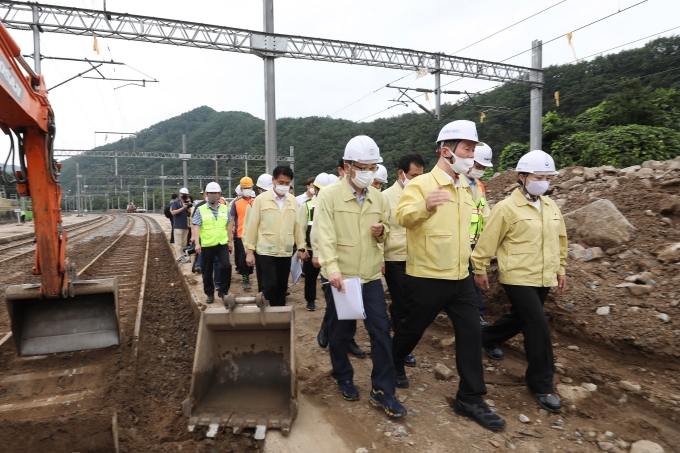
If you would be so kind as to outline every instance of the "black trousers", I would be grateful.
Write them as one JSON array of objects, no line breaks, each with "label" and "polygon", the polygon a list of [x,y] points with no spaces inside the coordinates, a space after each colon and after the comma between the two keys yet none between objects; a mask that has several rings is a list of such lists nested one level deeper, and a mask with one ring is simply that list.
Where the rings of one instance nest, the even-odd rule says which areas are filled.
[{"label": "black trousers", "polygon": [[230,261],[228,245],[218,245],[211,247],[202,247],[201,250],[202,263],[201,267],[202,273],[204,291],[207,296],[214,296],[215,288],[213,277],[213,273],[215,261],[215,257],[218,257],[220,265],[220,286],[218,290],[226,295],[229,293],[231,278],[232,267]]},{"label": "black trousers", "polygon": [[262,275],[262,291],[271,306],[284,306],[286,301],[286,294],[291,263],[290,257],[276,257],[264,255],[257,255],[257,265]]},{"label": "black trousers", "polygon": [[404,285],[406,274],[406,261],[385,261],[385,278],[391,297],[391,302],[389,309],[392,320],[396,330],[401,320],[406,316],[406,299]]},{"label": "black trousers", "polygon": [[548,323],[543,309],[543,305],[549,293],[549,287],[537,287],[510,285],[502,284],[511,304],[510,312],[503,315],[492,325],[483,329],[483,347],[493,347],[513,337],[522,332],[524,336],[524,344],[528,365],[525,376],[528,387],[533,393],[553,393],[554,358]]},{"label": "black trousers", "polygon": [[313,252],[308,249],[309,257],[308,261],[303,261],[302,268],[305,278],[304,294],[307,304],[311,305],[315,305],[317,286],[317,280],[321,269],[315,267],[312,262]]},{"label": "black trousers", "polygon": [[469,404],[482,404],[482,396],[486,394],[481,351],[482,337],[476,293],[471,275],[462,280],[448,280],[414,277],[407,274],[406,279],[407,312],[400,329],[396,330],[393,340],[393,357],[397,371],[404,372],[404,358],[411,353],[420,340],[424,332],[442,310],[446,312],[452,322],[455,332],[455,342],[456,364],[460,379],[457,399]]},{"label": "black trousers", "polygon": [[169,243],[174,244],[174,228],[173,219],[169,219],[171,224],[171,234]]},{"label": "black trousers", "polygon": [[234,261],[238,274],[243,275],[251,275],[253,272],[253,267],[246,264],[246,255],[243,243],[241,238],[234,238]]},{"label": "black trousers", "polygon": [[[485,312],[485,306],[481,290],[475,285],[473,285],[476,291],[478,300],[479,312],[480,316],[483,316]],[[470,260],[468,271],[469,270],[470,274],[474,273],[473,272],[473,268]],[[471,248],[474,252],[475,245],[477,244],[473,244],[472,243]]]},{"label": "black trousers", "polygon": [[259,262],[260,256],[255,252],[254,251],[255,261],[255,269],[257,281],[258,291],[258,293],[263,292],[263,284],[262,269]]},{"label": "black trousers", "polygon": [[[364,324],[369,334],[371,346],[372,367],[371,378],[373,389],[380,390],[391,394],[395,394],[395,377],[394,364],[391,357],[391,344],[389,320],[387,314],[385,297],[381,280],[380,279],[362,284],[362,296],[366,317]],[[353,368],[348,357],[348,346],[353,337],[356,327],[356,320],[339,320],[335,311],[329,321],[329,349],[333,370],[332,375],[337,381],[353,380]]]}]

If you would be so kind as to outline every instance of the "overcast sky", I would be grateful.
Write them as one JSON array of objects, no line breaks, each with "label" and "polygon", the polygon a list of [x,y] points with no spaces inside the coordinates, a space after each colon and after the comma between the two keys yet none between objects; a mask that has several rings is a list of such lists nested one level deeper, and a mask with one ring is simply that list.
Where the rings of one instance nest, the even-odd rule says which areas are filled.
[{"label": "overcast sky", "polygon": [[[133,68],[159,80],[144,87],[130,86],[113,91],[123,82],[76,79],[52,91],[49,96],[56,115],[58,131],[56,148],[89,149],[95,145],[95,131],[135,132],[161,121],[203,105],[219,111],[245,111],[263,119],[263,60],[253,55],[99,38],[100,56],[93,52],[93,38],[46,33],[41,36],[42,53],[47,56],[113,60],[125,63],[131,67],[105,65],[101,72],[115,78],[142,77]],[[533,39],[550,40],[643,0],[419,0],[344,0],[340,1],[274,0],[275,32],[441,52],[491,61],[500,61],[529,48]],[[401,114],[418,108],[397,107],[370,117],[391,105],[396,90],[384,89],[349,107],[343,108],[387,83],[406,75],[398,84],[404,86],[433,88],[434,77],[430,75],[416,81],[415,74],[396,70],[278,58],[276,62],[276,117],[332,116],[357,121],[370,116],[366,121]],[[680,0],[650,0],[573,34],[575,53],[581,58],[648,36],[655,36],[612,51],[639,47],[654,37],[678,34],[680,28],[662,33],[680,25]],[[262,30],[262,0],[214,0],[107,0],[107,10],[257,30]],[[86,63],[44,60],[42,68],[49,87],[87,69]],[[543,66],[574,62],[574,56],[564,36],[543,48]],[[476,91],[493,86],[492,82],[464,79],[449,85],[448,89]],[[49,0],[51,4],[101,9],[103,0]],[[489,39],[459,52],[464,47],[554,4],[558,5]],[[32,36],[30,32],[10,30],[25,54],[32,53]],[[531,57],[529,51],[506,62],[529,67]],[[0,140],[0,158],[6,156],[9,141],[3,136]],[[453,102],[458,96],[444,95],[442,101]],[[96,138],[96,145],[104,145],[104,135]],[[442,83],[453,81],[454,77],[442,76]],[[526,110],[517,114],[528,115]]]}]

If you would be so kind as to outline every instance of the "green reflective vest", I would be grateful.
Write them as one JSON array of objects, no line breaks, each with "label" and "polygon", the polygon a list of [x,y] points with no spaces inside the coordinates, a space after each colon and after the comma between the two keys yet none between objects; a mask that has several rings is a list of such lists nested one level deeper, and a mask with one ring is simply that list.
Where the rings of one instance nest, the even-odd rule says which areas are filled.
[{"label": "green reflective vest", "polygon": [[200,237],[201,247],[210,247],[218,245],[224,245],[228,243],[227,225],[229,216],[227,207],[222,204],[218,204],[218,214],[217,219],[207,203],[199,207],[199,212],[201,216],[202,222],[200,229]]},{"label": "green reflective vest", "polygon": [[484,208],[486,204],[485,192],[485,188],[482,182],[479,180],[477,181],[478,186],[477,190],[481,190],[481,196],[479,202],[475,202],[472,212],[470,234],[470,240],[472,244],[476,244],[477,240],[478,240],[483,228],[483,215]]}]

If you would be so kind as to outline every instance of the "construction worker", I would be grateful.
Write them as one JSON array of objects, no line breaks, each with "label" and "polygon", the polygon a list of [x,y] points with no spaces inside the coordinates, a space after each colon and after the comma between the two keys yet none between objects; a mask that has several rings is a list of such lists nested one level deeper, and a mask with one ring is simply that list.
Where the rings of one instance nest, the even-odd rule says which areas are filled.
[{"label": "construction worker", "polygon": [[312,199],[315,194],[315,190],[314,183],[315,177],[309,177],[306,182],[306,191],[302,194],[296,197],[299,209],[305,202]]},{"label": "construction worker", "polygon": [[[328,347],[329,337],[329,323],[331,318],[335,312],[335,308],[331,290],[323,270],[321,269],[320,276],[326,304],[326,308],[320,329],[317,335],[317,342],[322,349]],[[366,352],[361,349],[355,341],[356,327],[356,321],[348,321],[353,324],[352,334],[348,346],[349,353],[356,357],[362,359],[367,357]],[[318,236],[316,228],[312,228],[310,236],[313,255],[311,260],[314,267],[321,268],[318,259]],[[329,186],[343,180],[345,175],[343,157],[339,159],[337,170],[339,177],[329,174],[330,182]]]},{"label": "construction worker", "polygon": [[193,242],[196,252],[202,256],[202,269],[203,285],[207,304],[213,304],[215,287],[213,280],[213,268],[216,256],[220,259],[220,285],[218,289],[218,297],[222,298],[229,293],[231,278],[231,266],[229,255],[232,249],[227,230],[227,226],[230,220],[228,210],[225,204],[220,203],[221,187],[215,182],[211,182],[206,186],[205,191],[208,201],[195,210],[192,218]]},{"label": "construction worker", "polygon": [[[402,417],[406,412],[395,396],[395,382],[394,365],[391,359],[391,344],[389,320],[387,316],[385,296],[381,280],[382,254],[376,244],[382,243],[389,232],[389,206],[377,190],[371,187],[378,164],[382,160],[378,146],[369,136],[356,136],[347,143],[343,157],[346,178],[340,183],[324,188],[315,207],[315,228],[318,228],[319,261],[332,287],[344,292],[345,284],[343,279],[357,277],[361,279],[365,325],[370,337],[373,368],[371,375],[372,387],[368,398],[371,404],[382,409],[391,417]],[[359,400],[359,393],[353,382],[353,368],[347,355],[349,343],[356,327],[350,320],[339,320],[335,312],[329,321],[329,343],[333,377],[337,380],[342,397],[349,401]]]},{"label": "construction worker", "polygon": [[387,170],[384,166],[379,164],[378,166],[378,170],[376,171],[374,180],[371,185],[379,191],[381,191],[383,184],[388,184],[388,175]]},{"label": "construction worker", "polygon": [[316,298],[317,280],[321,269],[314,266],[312,262],[314,255],[311,243],[311,232],[313,224],[314,214],[314,210],[317,199],[317,194],[325,187],[333,182],[331,176],[326,173],[321,173],[314,178],[310,178],[314,186],[311,191],[313,195],[312,198],[304,202],[299,210],[298,227],[303,230],[299,234],[304,236],[306,240],[304,243],[298,245],[297,257],[302,261],[302,268],[305,278],[305,286],[304,291],[307,304],[306,309],[309,311],[316,311],[316,306],[315,302]]},{"label": "construction worker", "polygon": [[285,166],[279,166],[274,169],[272,176],[274,188],[257,197],[249,211],[249,218],[245,228],[244,241],[244,246],[246,250],[246,262],[247,266],[253,266],[257,259],[257,266],[262,278],[262,288],[265,297],[272,306],[285,306],[288,279],[290,270],[294,244],[304,242],[304,237],[298,235],[297,222],[297,202],[294,196],[289,193],[289,189],[294,176],[293,170]]},{"label": "construction worker", "polygon": [[[406,252],[407,248],[406,237],[406,230],[396,221],[396,211],[405,186],[413,179],[423,174],[425,163],[422,157],[415,153],[409,153],[400,158],[398,164],[398,178],[392,186],[381,193],[390,206],[390,233],[387,237],[384,244],[384,274],[391,298],[389,309],[395,331],[400,328],[406,313],[406,296],[404,286],[406,275]],[[416,367],[416,360],[411,352],[405,357],[404,366]]]},{"label": "construction worker", "polygon": [[[487,169],[493,167],[492,162],[492,150],[486,143],[476,147],[474,153],[474,164],[465,175],[469,184],[472,194],[474,202],[473,211],[471,222],[470,235],[471,249],[474,251],[475,246],[482,231],[485,223],[489,216],[490,210],[487,203],[485,187],[483,183],[480,179],[484,174]],[[490,325],[484,318],[485,308],[483,297],[480,289],[476,286],[474,287],[477,293],[480,316],[480,323],[482,327]],[[469,272],[472,272],[472,265],[470,261]]]},{"label": "construction worker", "polygon": [[549,187],[551,177],[558,174],[552,156],[540,150],[534,150],[522,156],[517,165],[519,187],[507,198],[495,206],[481,235],[472,256],[476,285],[482,289],[489,289],[489,284],[486,272],[492,256],[498,255],[499,279],[511,304],[510,312],[503,315],[493,325],[483,328],[483,346],[488,356],[496,360],[502,360],[504,356],[498,345],[522,332],[528,364],[525,376],[528,387],[541,407],[549,412],[561,412],[561,404],[554,392],[553,384],[554,366],[553,352],[548,323],[543,308],[544,303],[551,287],[557,286],[557,291],[561,293],[566,289],[565,265],[568,245],[565,224],[560,210],[554,201],[543,195]]},{"label": "construction worker", "polygon": [[254,204],[253,180],[248,176],[241,178],[239,186],[242,195],[231,203],[230,216],[231,220],[228,226],[228,230],[230,235],[230,241],[234,247],[234,261],[237,271],[242,276],[242,284],[245,291],[251,291],[251,284],[249,279],[253,272],[253,266],[248,266],[246,262],[246,254],[242,238],[247,209]]},{"label": "construction worker", "polygon": [[413,351],[426,329],[443,309],[449,317],[455,330],[456,363],[460,381],[453,409],[455,413],[471,418],[485,428],[496,431],[506,427],[505,421],[489,409],[481,399],[486,393],[480,349],[482,337],[477,300],[472,277],[468,271],[471,250],[469,238],[473,201],[467,181],[463,176],[473,164],[474,149],[479,141],[474,122],[459,120],[445,125],[438,135],[436,152],[440,157],[433,170],[410,181],[405,188],[397,209],[397,222],[407,230],[407,249],[405,290],[407,297],[406,315],[400,329],[396,330],[393,340],[393,357],[395,362],[397,386],[405,389],[409,384],[404,368],[404,358]]}]

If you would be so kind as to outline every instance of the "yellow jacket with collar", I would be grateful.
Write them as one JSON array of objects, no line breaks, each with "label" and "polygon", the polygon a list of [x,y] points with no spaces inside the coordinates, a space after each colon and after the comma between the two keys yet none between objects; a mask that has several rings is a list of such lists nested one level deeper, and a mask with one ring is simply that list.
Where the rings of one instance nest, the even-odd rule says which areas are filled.
[{"label": "yellow jacket with collar", "polygon": [[382,196],[387,200],[390,208],[390,216],[389,221],[390,227],[390,231],[384,242],[384,261],[406,261],[407,250],[406,229],[399,224],[396,219],[396,213],[399,202],[404,190],[397,180],[391,187],[382,192]]},{"label": "yellow jacket with collar", "polygon": [[254,202],[247,213],[243,241],[245,250],[255,250],[257,254],[278,257],[292,257],[294,243],[305,243],[305,238],[299,236],[297,225],[298,210],[296,197],[287,193],[282,211],[274,198],[274,191],[270,190],[256,197]]},{"label": "yellow jacket with collar", "polygon": [[[458,190],[447,174],[437,166],[432,171],[415,178],[405,187],[397,209],[396,218],[398,223],[406,229],[407,249],[406,274],[417,277],[456,280],[462,280],[469,275],[468,269],[471,250],[469,236],[473,203],[471,191],[465,177],[460,178]],[[431,213],[426,210],[426,200],[429,192],[437,189],[440,185],[451,194],[451,199]]]},{"label": "yellow jacket with collar", "polygon": [[[379,191],[370,186],[362,206],[360,205],[348,182],[344,181],[325,187],[318,197],[315,209],[314,228],[318,236],[318,256],[323,275],[327,276],[334,272],[340,272],[344,278],[359,277],[364,282],[372,281],[381,278],[382,254],[378,247],[378,243],[384,242],[386,236],[389,232],[389,207]],[[384,228],[381,237],[374,237],[371,232],[370,225],[380,222]]]},{"label": "yellow jacket with collar", "polygon": [[507,198],[494,207],[472,255],[472,262],[475,274],[485,274],[492,256],[497,253],[499,268],[499,281],[504,284],[540,287],[551,287],[557,285],[557,275],[565,275],[565,269],[568,243],[565,225],[561,212],[553,200],[546,196],[539,197],[542,210],[538,211],[518,188]]}]

